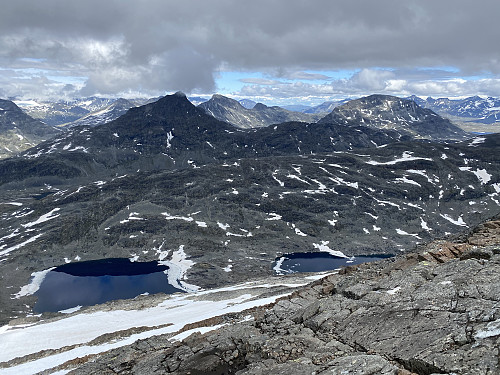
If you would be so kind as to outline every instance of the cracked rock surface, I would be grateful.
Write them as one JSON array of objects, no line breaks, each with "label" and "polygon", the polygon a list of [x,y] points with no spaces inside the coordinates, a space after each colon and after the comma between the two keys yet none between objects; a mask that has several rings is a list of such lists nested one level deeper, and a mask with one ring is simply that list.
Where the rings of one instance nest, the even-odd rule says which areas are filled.
[{"label": "cracked rock surface", "polygon": [[182,341],[173,343],[160,335],[107,353],[73,370],[75,374],[236,374],[240,375],[281,374],[397,374],[401,375],[458,374],[500,374],[499,355],[500,329],[500,247],[498,240],[500,220],[482,224],[458,243],[439,241],[431,243],[419,252],[377,262],[353,266],[315,282],[268,308],[257,309],[253,314],[254,320],[225,326],[204,335],[194,334]]}]

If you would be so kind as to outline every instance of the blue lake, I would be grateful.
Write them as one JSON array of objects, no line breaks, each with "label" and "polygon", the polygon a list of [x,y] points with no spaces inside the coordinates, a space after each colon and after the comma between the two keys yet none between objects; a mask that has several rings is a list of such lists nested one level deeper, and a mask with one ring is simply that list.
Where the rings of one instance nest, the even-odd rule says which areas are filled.
[{"label": "blue lake", "polygon": [[387,258],[392,257],[392,255],[377,255],[359,256],[347,258],[338,257],[325,252],[311,252],[309,253],[298,253],[286,254],[281,257],[276,258],[273,268],[279,273],[283,274],[301,272],[319,272],[332,270],[347,266],[384,259]]},{"label": "blue lake", "polygon": [[38,298],[37,302],[34,307],[34,312],[38,313],[47,312],[54,312],[71,308],[77,306],[88,306],[102,303],[113,300],[132,298],[144,293],[173,293],[182,291],[169,284],[166,272],[169,268],[156,262],[132,262],[126,258],[111,258],[101,260],[69,263],[58,267],[48,273],[35,294]]}]

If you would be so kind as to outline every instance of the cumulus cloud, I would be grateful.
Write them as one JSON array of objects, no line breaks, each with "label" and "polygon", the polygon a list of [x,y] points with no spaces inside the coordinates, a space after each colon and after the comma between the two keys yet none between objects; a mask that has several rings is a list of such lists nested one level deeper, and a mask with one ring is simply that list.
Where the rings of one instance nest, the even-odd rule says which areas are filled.
[{"label": "cumulus cloud", "polygon": [[[497,47],[497,34],[491,30],[500,12],[500,1],[486,0],[479,4],[463,0],[417,1],[385,0],[338,1],[318,0],[312,3],[299,0],[258,0],[250,1],[214,0],[209,1],[137,0],[126,2],[118,0],[89,0],[76,2],[63,0],[17,0],[3,3],[0,15],[0,69],[0,78],[7,86],[4,91],[18,91],[17,95],[28,95],[32,91],[51,93],[67,84],[64,79],[54,80],[53,76],[83,77],[82,94],[117,94],[128,91],[146,92],[152,95],[167,91],[210,92],[216,89],[215,78],[223,65],[226,70],[274,72],[269,78],[289,93],[293,83],[282,83],[281,79],[306,81],[329,80],[325,75],[313,72],[346,69],[359,69],[359,74],[344,83],[353,85],[349,89],[341,82],[333,81],[320,85],[305,82],[304,87],[328,90],[339,93],[370,88],[377,91],[396,91],[427,88],[438,92],[440,87],[459,90],[465,85],[457,82],[437,82],[435,87],[423,77],[415,83],[414,78],[398,75],[394,70],[413,70],[419,67],[454,66],[462,76],[490,74],[489,91],[496,87],[495,80],[500,73],[500,51]],[[49,81],[22,85],[18,82],[6,80],[5,70],[29,68],[35,66],[40,72],[17,72],[21,78],[44,77]],[[430,70],[418,72],[429,77],[434,73]]]},{"label": "cumulus cloud", "polygon": [[489,96],[497,96],[500,92],[500,78],[488,78],[468,80],[460,78],[452,78],[444,80],[427,80],[423,77],[416,80],[413,74],[407,76],[403,73],[394,71],[363,69],[348,79],[343,79],[326,82],[322,84],[314,84],[303,82],[282,83],[273,86],[261,85],[246,85],[240,91],[233,93],[237,97],[251,97],[262,101],[286,104],[291,101],[316,103],[336,99],[360,97],[374,93],[400,96],[404,97],[410,95],[440,97],[462,97],[478,95]]}]

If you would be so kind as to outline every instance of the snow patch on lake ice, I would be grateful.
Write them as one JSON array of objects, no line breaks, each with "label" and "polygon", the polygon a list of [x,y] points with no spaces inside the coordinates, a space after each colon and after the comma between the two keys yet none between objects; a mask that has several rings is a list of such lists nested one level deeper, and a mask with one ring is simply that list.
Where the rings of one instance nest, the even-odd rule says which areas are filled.
[{"label": "snow patch on lake ice", "polygon": [[283,262],[288,258],[284,257],[280,257],[280,259],[278,260],[273,268],[273,269],[278,275],[282,275],[291,272],[281,268],[283,264]]},{"label": "snow patch on lake ice", "polygon": [[22,287],[20,291],[13,296],[13,297],[17,299],[21,297],[29,295],[33,295],[36,291],[38,291],[40,286],[48,272],[49,272],[56,268],[57,267],[53,267],[42,271],[31,273],[32,278],[29,284]]},{"label": "snow patch on lake ice", "polygon": [[327,252],[332,255],[335,256],[344,258],[348,258],[344,253],[338,250],[334,250],[329,247],[328,245],[330,241],[321,241],[321,244],[313,243],[314,248],[315,248],[322,252]]},{"label": "snow patch on lake ice", "polygon": [[168,266],[168,270],[164,271],[167,275],[169,284],[177,288],[187,292],[192,292],[197,291],[201,288],[195,285],[189,284],[184,281],[187,277],[186,276],[187,271],[196,263],[187,259],[187,256],[184,250],[184,245],[180,245],[178,250],[173,252],[169,260],[164,260],[169,256],[170,250],[165,251],[161,251],[161,245],[157,252],[159,256],[160,264]]}]

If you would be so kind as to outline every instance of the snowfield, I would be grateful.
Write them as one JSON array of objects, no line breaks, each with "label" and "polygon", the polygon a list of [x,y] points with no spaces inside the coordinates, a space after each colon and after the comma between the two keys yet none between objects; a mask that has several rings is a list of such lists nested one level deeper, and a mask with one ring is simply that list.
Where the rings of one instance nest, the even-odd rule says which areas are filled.
[{"label": "snowfield", "polygon": [[[311,276],[299,276],[283,278],[278,277],[271,279],[249,282],[228,287],[183,294],[162,295],[138,297],[134,300],[114,302],[110,308],[105,305],[89,308],[82,311],[78,308],[70,311],[61,311],[63,317],[29,324],[25,322],[19,324],[0,327],[0,367],[0,374],[29,374],[51,369],[74,359],[105,352],[109,350],[131,344],[137,340],[147,338],[155,335],[170,334],[170,340],[179,340],[194,332],[206,332],[217,327],[203,326],[183,333],[179,332],[185,325],[198,322],[224,314],[239,312],[258,306],[266,305],[292,293],[297,288],[327,274],[322,273]],[[90,342],[106,334],[110,335],[97,345]],[[129,333],[125,331],[140,327],[141,333]],[[9,366],[8,362],[17,358],[16,363]],[[182,249],[178,249],[178,256],[182,258]]]}]

